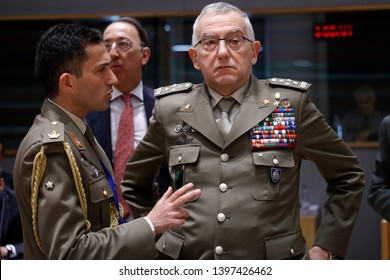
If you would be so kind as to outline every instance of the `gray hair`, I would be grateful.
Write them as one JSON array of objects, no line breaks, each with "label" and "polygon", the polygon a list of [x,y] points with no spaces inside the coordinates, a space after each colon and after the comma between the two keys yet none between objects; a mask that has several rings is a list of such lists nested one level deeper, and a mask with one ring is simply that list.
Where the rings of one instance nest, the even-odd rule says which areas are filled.
[{"label": "gray hair", "polygon": [[245,13],[235,6],[232,5],[224,2],[219,2],[217,3],[213,3],[208,5],[203,8],[201,12],[196,19],[193,26],[192,42],[192,46],[195,46],[199,38],[198,37],[198,28],[199,22],[202,18],[206,16],[210,16],[218,14],[226,14],[230,12],[234,12],[242,16],[243,19],[246,25],[247,32],[246,36],[247,35],[250,40],[255,41],[255,38],[253,28],[249,18],[246,13]]}]

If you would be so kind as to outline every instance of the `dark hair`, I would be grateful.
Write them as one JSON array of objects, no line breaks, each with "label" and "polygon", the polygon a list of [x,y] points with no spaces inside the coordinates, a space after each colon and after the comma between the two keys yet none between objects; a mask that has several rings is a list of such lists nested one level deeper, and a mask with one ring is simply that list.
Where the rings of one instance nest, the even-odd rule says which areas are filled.
[{"label": "dark hair", "polygon": [[146,30],[140,22],[136,19],[132,17],[120,17],[120,18],[111,22],[111,24],[113,23],[120,22],[124,22],[133,25],[137,30],[140,37],[141,45],[143,47],[150,47],[150,43],[148,35]]},{"label": "dark hair", "polygon": [[35,75],[43,85],[49,97],[55,97],[58,93],[58,85],[59,77],[64,73],[69,73],[74,75],[77,77],[81,77],[82,73],[82,66],[87,58],[86,49],[88,45],[101,43],[103,41],[101,33],[96,29],[83,26],[79,26],[74,24],[59,24],[49,28],[41,37],[37,45],[37,49],[35,59]]}]

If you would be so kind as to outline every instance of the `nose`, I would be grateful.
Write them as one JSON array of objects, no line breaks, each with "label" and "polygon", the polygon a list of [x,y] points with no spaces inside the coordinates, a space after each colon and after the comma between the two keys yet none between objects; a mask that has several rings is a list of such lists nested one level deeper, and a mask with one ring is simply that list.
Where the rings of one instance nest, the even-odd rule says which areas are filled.
[{"label": "nose", "polygon": [[107,84],[111,86],[116,84],[118,83],[118,79],[117,78],[111,69],[109,71],[109,75]]},{"label": "nose", "polygon": [[220,40],[219,43],[217,50],[219,58],[220,57],[225,57],[229,55],[228,47],[226,41],[224,40]]},{"label": "nose", "polygon": [[116,44],[117,43],[113,43],[109,49],[108,52],[111,57],[117,57],[118,55],[118,50]]}]

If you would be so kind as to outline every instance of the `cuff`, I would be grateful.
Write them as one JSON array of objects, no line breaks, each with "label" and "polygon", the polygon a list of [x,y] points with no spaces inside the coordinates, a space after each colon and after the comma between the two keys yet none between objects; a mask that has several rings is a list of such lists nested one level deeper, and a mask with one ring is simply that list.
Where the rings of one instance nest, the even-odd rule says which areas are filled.
[{"label": "cuff", "polygon": [[154,226],[148,217],[144,217],[147,222],[149,225],[152,231],[154,236],[155,236],[155,230]]}]

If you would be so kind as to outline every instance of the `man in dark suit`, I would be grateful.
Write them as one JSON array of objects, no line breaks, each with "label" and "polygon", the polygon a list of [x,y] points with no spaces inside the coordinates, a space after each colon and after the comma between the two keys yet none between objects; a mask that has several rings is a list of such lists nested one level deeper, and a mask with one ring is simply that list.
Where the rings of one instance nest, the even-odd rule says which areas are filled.
[{"label": "man in dark suit", "polygon": [[368,202],[378,214],[389,222],[390,222],[390,116],[386,116],[382,121],[379,131],[380,148],[377,156],[373,173],[372,178],[372,183],[369,189],[368,196]]},{"label": "man in dark suit", "polygon": [[101,33],[97,30],[86,27],[68,24],[61,24],[52,27],[43,35],[37,47],[35,62],[35,74],[44,86],[48,96],[43,103],[40,115],[36,116],[32,126],[18,148],[14,166],[14,186],[19,207],[23,230],[24,254],[25,259],[154,259],[156,255],[155,236],[170,228],[182,224],[189,214],[180,207],[200,193],[195,191],[186,193],[192,186],[188,185],[181,191],[173,193],[170,187],[153,210],[144,218],[123,222],[122,210],[112,177],[113,173],[109,159],[96,141],[90,128],[85,121],[86,114],[92,111],[103,111],[108,109],[112,93],[112,86],[118,81],[111,69],[111,59],[103,43]]},{"label": "man in dark suit", "polygon": [[[149,125],[149,120],[152,114],[155,99],[153,89],[149,88],[143,84],[142,79],[143,72],[149,60],[151,53],[149,39],[146,31],[139,21],[134,18],[128,17],[123,17],[108,25],[103,34],[104,42],[112,60],[112,64],[111,68],[118,80],[114,88],[109,110],[102,112],[94,112],[87,115],[86,119],[93,131],[98,141],[115,167],[114,155],[116,150],[118,129],[121,114],[124,108],[124,102],[121,98],[122,94],[130,93],[133,110],[134,134],[134,147],[136,147],[145,134]],[[166,168],[161,170],[159,177],[160,191],[162,195],[170,184],[168,172]],[[116,183],[120,185],[121,176]]]},{"label": "man in dark suit", "polygon": [[[196,20],[193,27],[192,47],[188,50],[194,67],[203,73],[204,83],[195,85],[186,83],[160,88],[155,91],[156,103],[148,132],[139,145],[127,165],[122,183],[123,196],[130,203],[135,217],[146,215],[156,201],[155,191],[150,182],[161,161],[167,161],[174,187],[179,189],[187,182],[191,182],[202,191],[201,197],[185,205],[191,217],[181,226],[165,232],[156,244],[160,257],[166,259],[296,259],[305,258],[316,259],[345,258],[348,245],[360,206],[364,182],[364,173],[355,154],[336,134],[310,99],[308,92],[310,83],[288,79],[274,78],[265,80],[257,79],[252,73],[252,65],[256,64],[261,45],[255,38],[253,28],[247,15],[237,8],[227,3],[220,2],[206,6]],[[307,249],[300,224],[299,178],[302,160],[313,160],[328,185],[326,191],[329,197],[323,208],[321,220],[313,247]]]},{"label": "man in dark suit", "polygon": [[[6,180],[0,166],[0,233],[1,255],[1,259],[23,259],[24,248],[23,245],[23,239],[21,222],[18,207],[14,190],[10,188],[9,184],[10,180]],[[3,144],[0,139],[0,151],[1,159],[3,159],[5,152],[5,148]]]}]

